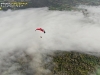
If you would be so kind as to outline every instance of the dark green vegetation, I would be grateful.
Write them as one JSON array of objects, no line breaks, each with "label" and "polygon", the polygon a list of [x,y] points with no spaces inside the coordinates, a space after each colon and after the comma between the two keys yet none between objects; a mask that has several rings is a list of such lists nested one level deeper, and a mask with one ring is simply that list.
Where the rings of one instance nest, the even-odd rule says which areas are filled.
[{"label": "dark green vegetation", "polygon": [[[58,51],[57,51],[52,54],[53,53],[47,54],[43,54],[39,53],[35,54],[33,53],[32,55],[28,54],[24,51],[17,51],[19,50],[12,52],[7,55],[4,57],[3,56],[2,63],[3,61],[2,65],[0,65],[1,69],[0,67],[0,74],[3,75],[17,75],[15,74],[20,75],[89,75],[94,73],[94,70],[96,74],[97,75],[99,75],[100,73],[98,74],[98,69],[96,72],[95,70],[98,65],[99,67],[100,65],[100,57],[98,57],[91,55],[75,52]],[[100,71],[100,68],[99,69]]]},{"label": "dark green vegetation", "polygon": [[[47,72],[49,73],[45,74],[45,72],[43,72],[40,74],[46,75],[88,75],[92,74],[95,70],[96,65],[97,66],[100,66],[100,57],[98,57],[91,55],[81,53],[77,52],[71,52],[61,51],[57,51],[53,54],[55,55],[40,55],[44,58],[40,61],[42,61],[41,66],[45,69],[47,69],[51,71],[51,73]],[[17,60],[21,67],[20,70],[21,71],[27,75],[26,73],[31,70],[31,74],[32,73],[36,73],[35,72],[33,69],[34,72],[32,72],[32,70],[29,68],[26,67],[29,67],[28,63],[25,62],[21,59],[18,60],[20,61]],[[30,56],[28,56],[27,60],[29,60]],[[26,71],[25,68],[27,68],[27,69]],[[25,66],[26,65],[28,66]]]},{"label": "dark green vegetation", "polygon": [[89,75],[89,73],[93,73],[93,71],[94,71],[96,66],[99,65],[100,67],[100,57],[98,57],[90,55],[80,53],[76,52],[68,52],[62,51],[64,52],[59,51],[57,52],[55,52],[55,57],[54,55],[53,60],[56,65],[56,67],[55,65],[53,70],[54,71],[52,71],[54,75],[57,75],[55,74],[60,75],[67,75],[65,74],[70,75]]},{"label": "dark green vegetation", "polygon": [[[3,10],[12,9],[13,10],[20,9],[31,8],[29,7],[33,8],[44,7],[49,7],[50,10],[72,10],[73,8],[74,7],[78,5],[100,5],[100,0],[28,0],[30,1],[26,0],[22,0],[24,1],[18,0],[14,0],[14,2],[27,2],[28,4],[22,7],[15,7],[17,6],[11,7],[5,7],[5,6],[1,9]],[[11,2],[11,0],[4,0],[6,1],[2,0],[0,2]]]}]

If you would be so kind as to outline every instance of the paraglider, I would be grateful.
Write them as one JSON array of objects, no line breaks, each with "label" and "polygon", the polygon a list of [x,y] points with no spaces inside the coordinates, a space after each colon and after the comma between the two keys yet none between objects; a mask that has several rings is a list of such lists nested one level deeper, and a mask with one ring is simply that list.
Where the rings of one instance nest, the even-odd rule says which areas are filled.
[{"label": "paraglider", "polygon": [[40,28],[38,28],[34,31],[39,30],[43,32],[46,33],[44,29]]},{"label": "paraglider", "polygon": [[[44,32],[42,33],[46,33],[44,29],[42,28],[36,28],[35,32],[37,30]],[[42,38],[42,36],[39,37]]]}]

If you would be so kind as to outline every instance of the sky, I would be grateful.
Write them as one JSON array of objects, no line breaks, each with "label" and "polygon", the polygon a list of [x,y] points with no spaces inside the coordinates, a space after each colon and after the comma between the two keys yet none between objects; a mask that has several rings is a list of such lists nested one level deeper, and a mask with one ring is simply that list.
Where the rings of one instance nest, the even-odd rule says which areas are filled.
[{"label": "sky", "polygon": [[[33,69],[37,71],[36,74],[37,75],[41,74],[41,73],[44,69],[40,68],[42,61],[41,59],[43,59],[43,55],[41,54],[51,54],[55,51],[59,50],[64,51],[74,51],[83,52],[89,54],[96,55],[96,56],[100,54],[100,6],[79,6],[79,8],[83,8],[88,10],[88,15],[87,17],[83,15],[82,11],[69,11],[47,10],[49,9],[45,7],[43,8],[32,8],[21,10],[11,11],[13,10],[4,11],[0,11],[0,67],[4,67],[0,69],[0,73],[3,75],[5,75],[5,71],[9,72],[10,75],[12,74],[13,75],[23,75],[16,72],[11,73],[13,72],[15,68],[13,67],[17,65],[13,64],[14,66],[10,67],[10,70],[9,68],[6,64],[11,65],[13,60],[17,59],[19,57],[23,57],[24,59],[25,54],[22,52],[24,51],[32,57],[32,61],[29,63],[31,64]],[[39,27],[43,28],[46,32],[45,34],[40,31],[35,31],[36,27],[37,28]],[[42,38],[39,37],[42,36]],[[35,64],[32,63],[35,62]],[[6,65],[5,66],[5,67],[2,66]],[[40,69],[41,69],[43,70],[41,71]]]}]

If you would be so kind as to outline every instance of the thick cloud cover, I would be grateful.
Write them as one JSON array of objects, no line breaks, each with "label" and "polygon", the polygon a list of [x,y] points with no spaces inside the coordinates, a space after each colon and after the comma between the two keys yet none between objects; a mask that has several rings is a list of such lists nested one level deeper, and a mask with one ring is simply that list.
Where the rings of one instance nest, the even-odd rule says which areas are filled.
[{"label": "thick cloud cover", "polygon": [[[25,55],[21,52],[24,51],[28,52],[30,56],[35,58],[34,60],[32,57],[32,60],[30,64],[34,67],[31,68],[34,68],[35,66],[35,70],[37,70],[41,72],[40,73],[44,70],[41,68],[40,68],[42,61],[41,59],[43,58],[41,54],[42,53],[47,53],[52,52],[57,50],[61,50],[72,51],[70,50],[82,52],[96,54],[97,56],[97,53],[100,54],[100,13],[100,7],[89,7],[85,6],[84,8],[88,9],[89,15],[88,17],[84,17],[84,15],[79,11],[51,11],[46,8],[36,8],[21,10],[13,11],[9,10],[5,12],[1,11],[0,12],[0,66],[1,68],[4,64],[5,65],[7,66],[3,68],[5,69],[0,68],[1,74],[4,75],[10,73],[9,74],[12,72],[5,71],[8,72],[8,73],[3,72],[2,70],[6,70],[8,66],[5,64],[11,65],[12,60],[17,60],[17,58],[18,56],[23,58],[24,56]],[[43,33],[39,31],[36,31],[34,30],[38,27],[45,28],[46,34]],[[15,69],[14,67],[9,70],[12,71]],[[39,75],[39,72],[35,73],[35,74]],[[33,65],[33,61],[35,62]],[[83,8],[82,5],[81,8]],[[42,36],[42,38],[39,37]],[[18,51],[20,52],[15,52]],[[15,63],[14,65],[16,66]],[[41,69],[42,71],[39,70]],[[16,74],[18,75],[18,73]],[[14,75],[13,73],[12,75]],[[19,75],[21,75],[20,73]],[[26,75],[28,75],[27,73]],[[11,53],[13,54],[10,54]]]}]

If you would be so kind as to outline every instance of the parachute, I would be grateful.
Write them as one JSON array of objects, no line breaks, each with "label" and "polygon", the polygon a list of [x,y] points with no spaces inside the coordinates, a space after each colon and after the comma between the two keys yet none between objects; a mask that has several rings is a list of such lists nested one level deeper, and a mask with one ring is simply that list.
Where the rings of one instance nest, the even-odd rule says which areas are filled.
[{"label": "parachute", "polygon": [[40,28],[36,28],[35,32],[37,30],[43,31],[42,32],[46,33],[44,29]]},{"label": "parachute", "polygon": [[[36,28],[35,32],[36,31],[38,30],[44,32],[42,33],[46,33],[44,29],[40,28]],[[42,38],[42,36],[39,37]]]}]

